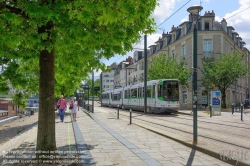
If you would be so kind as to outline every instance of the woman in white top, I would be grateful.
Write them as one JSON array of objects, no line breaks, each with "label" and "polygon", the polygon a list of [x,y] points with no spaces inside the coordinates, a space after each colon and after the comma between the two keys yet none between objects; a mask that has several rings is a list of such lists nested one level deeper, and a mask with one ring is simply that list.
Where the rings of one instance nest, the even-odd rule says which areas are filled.
[{"label": "woman in white top", "polygon": [[76,117],[77,109],[79,112],[78,102],[77,104],[76,97],[74,97],[73,102],[73,107],[71,111],[73,116],[73,120],[76,121]]}]

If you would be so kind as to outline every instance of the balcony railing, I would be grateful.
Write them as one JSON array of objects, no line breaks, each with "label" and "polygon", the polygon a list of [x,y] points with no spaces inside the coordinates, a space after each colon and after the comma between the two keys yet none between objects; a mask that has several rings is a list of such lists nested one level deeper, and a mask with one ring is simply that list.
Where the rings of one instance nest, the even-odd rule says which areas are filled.
[{"label": "balcony railing", "polygon": [[213,51],[203,51],[203,54],[205,58],[212,58],[213,56]]}]

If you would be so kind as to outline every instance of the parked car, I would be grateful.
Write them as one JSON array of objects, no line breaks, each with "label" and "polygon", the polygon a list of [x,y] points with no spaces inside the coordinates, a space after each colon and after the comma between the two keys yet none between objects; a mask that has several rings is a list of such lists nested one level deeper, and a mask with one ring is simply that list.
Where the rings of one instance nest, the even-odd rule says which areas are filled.
[{"label": "parked car", "polygon": [[29,116],[31,115],[31,112],[29,111],[25,111],[24,115]]},{"label": "parked car", "polygon": [[250,99],[245,99],[244,104],[244,108],[247,109],[245,108],[250,108]]}]

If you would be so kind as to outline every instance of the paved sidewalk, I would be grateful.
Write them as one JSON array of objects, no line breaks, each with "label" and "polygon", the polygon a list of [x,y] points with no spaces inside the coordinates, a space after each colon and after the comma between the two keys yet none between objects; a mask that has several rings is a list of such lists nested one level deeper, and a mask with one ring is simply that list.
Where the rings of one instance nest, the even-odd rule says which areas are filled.
[{"label": "paved sidewalk", "polygon": [[129,126],[128,122],[122,120],[118,120],[108,112],[99,108],[95,110],[94,114],[90,113],[86,114],[80,111],[77,116],[77,122],[80,127],[81,132],[91,154],[97,166],[98,165],[129,165],[133,166],[144,165],[156,165],[177,166],[181,166],[185,165],[189,166],[194,165],[213,165],[217,166],[230,165],[207,155],[185,146],[172,140],[144,129],[133,124]]},{"label": "paved sidewalk", "polygon": [[[198,134],[199,132],[198,138],[199,142],[195,145],[192,143],[193,129],[192,119],[194,117],[183,115],[182,116],[174,115],[165,116],[159,115],[145,114],[137,112],[133,112],[133,116],[132,123],[151,131],[172,139],[185,145],[213,156],[219,159],[224,158],[222,159],[233,164],[242,165],[250,165],[250,149],[249,136],[250,117],[244,117],[244,121],[240,121],[240,114],[238,113],[231,114],[227,112],[222,112],[222,116],[213,116],[211,119],[209,115],[199,111],[198,114],[198,127],[199,125]],[[116,109],[101,107],[97,106],[95,110],[101,110],[109,112],[111,114],[110,116],[116,117]],[[127,110],[123,111],[120,111],[120,119],[129,122],[129,114]],[[238,159],[240,161],[235,161]]]},{"label": "paved sidewalk", "polygon": [[[37,133],[37,125],[36,125],[30,129],[11,139],[0,147],[0,165],[6,165],[4,166],[13,165],[15,164],[9,160],[14,159],[25,161],[29,161],[35,154],[36,141]],[[70,115],[68,112],[65,116],[64,123],[61,123],[57,114],[55,115],[56,141],[57,151],[61,152],[63,153],[59,153],[60,157],[57,161],[57,165],[79,165],[80,161],[79,155],[77,153],[77,149],[75,140],[75,136]],[[7,157],[12,155],[13,157],[13,154],[9,153],[10,154],[6,154],[7,151],[14,152],[18,152],[18,155],[23,155],[17,157],[11,158],[7,158]],[[29,164],[22,164],[18,164],[15,165],[27,165]]]}]

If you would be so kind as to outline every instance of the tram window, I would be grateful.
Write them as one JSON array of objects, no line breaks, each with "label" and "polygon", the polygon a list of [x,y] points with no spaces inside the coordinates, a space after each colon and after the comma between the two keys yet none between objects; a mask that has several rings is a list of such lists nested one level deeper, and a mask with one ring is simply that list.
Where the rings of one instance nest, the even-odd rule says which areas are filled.
[{"label": "tram window", "polygon": [[153,86],[148,86],[147,89],[147,97],[151,97],[152,87]]},{"label": "tram window", "polygon": [[163,97],[162,92],[162,85],[158,85],[158,97]]},{"label": "tram window", "polygon": [[144,87],[142,87],[141,90],[142,94],[141,95],[142,98],[144,98]]},{"label": "tram window", "polygon": [[152,92],[152,97],[155,98],[155,85],[153,85]]},{"label": "tram window", "polygon": [[142,97],[141,96],[141,88],[138,88],[138,98]]},{"label": "tram window", "polygon": [[165,81],[163,85],[163,92],[164,100],[179,100],[178,82],[176,81]]},{"label": "tram window", "polygon": [[135,89],[131,89],[131,98],[137,98],[137,88]]},{"label": "tram window", "polygon": [[128,90],[125,90],[125,98],[129,98],[128,94]]}]

